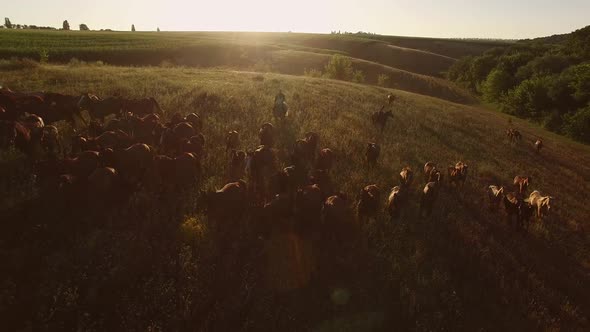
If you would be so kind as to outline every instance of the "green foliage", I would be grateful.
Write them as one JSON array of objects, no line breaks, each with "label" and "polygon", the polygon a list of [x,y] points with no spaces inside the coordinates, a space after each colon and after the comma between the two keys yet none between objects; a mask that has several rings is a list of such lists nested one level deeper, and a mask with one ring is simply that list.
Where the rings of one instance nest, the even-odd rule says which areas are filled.
[{"label": "green foliage", "polygon": [[64,20],[62,25],[62,29],[66,31],[70,30],[70,26],[68,21],[66,20]]},{"label": "green foliage", "polygon": [[477,90],[481,83],[486,80],[490,72],[493,70],[497,63],[497,60],[493,56],[487,55],[482,56],[474,58],[471,64],[470,68],[471,74],[470,76],[473,82],[472,89],[474,88]]},{"label": "green foliage", "polygon": [[330,61],[326,65],[324,69],[324,77],[332,79],[344,80],[349,81],[352,77],[354,72],[353,71],[352,62],[350,58],[339,54],[336,54],[331,57]]},{"label": "green foliage", "polygon": [[390,85],[390,79],[389,75],[382,73],[383,74],[379,74],[377,84],[382,87],[389,87]]},{"label": "green foliage", "polygon": [[88,26],[85,24],[80,24],[79,27],[80,31],[88,31],[90,30]]},{"label": "green foliage", "polygon": [[523,81],[519,86],[509,92],[506,97],[504,103],[504,108],[508,113],[523,117],[540,118],[547,110],[547,106],[551,104],[551,100],[548,95],[549,87],[551,82],[549,77],[543,76],[545,77],[538,77]]},{"label": "green foliage", "polygon": [[134,24],[132,24],[131,31],[134,32],[136,31]]},{"label": "green foliage", "polygon": [[513,79],[511,75],[507,72],[503,70],[499,69],[494,69],[488,76],[481,88],[484,99],[489,102],[496,102],[501,99],[504,94],[513,86]]},{"label": "green foliage", "polygon": [[39,56],[39,63],[44,64],[48,63],[49,61],[49,54],[47,50],[45,49],[41,49],[38,54]]},{"label": "green foliage", "polygon": [[363,83],[365,82],[365,78],[364,73],[360,70],[354,70],[352,77],[352,82],[359,83]]},{"label": "green foliage", "polygon": [[566,42],[566,50],[569,54],[580,57],[586,59],[590,59],[590,26],[574,31],[569,37]]},{"label": "green foliage", "polygon": [[558,54],[547,54],[537,57],[530,61],[526,65],[519,67],[516,71],[516,76],[521,81],[530,78],[534,75],[543,75],[558,74],[571,65],[574,60],[569,56]]},{"label": "green foliage", "polygon": [[562,129],[564,122],[564,117],[560,113],[558,110],[554,110],[548,115],[544,118],[543,123],[543,127],[548,130],[558,133],[562,133]]},{"label": "green foliage", "polygon": [[570,86],[573,90],[573,96],[577,102],[583,105],[587,104],[590,100],[590,62],[574,66],[569,68],[566,74],[571,77]]},{"label": "green foliage", "polygon": [[573,96],[574,90],[571,86],[571,80],[568,74],[565,72],[558,75],[551,75],[547,93],[552,102],[552,107],[556,110],[562,115],[576,109],[580,106],[575,100]]},{"label": "green foliage", "polygon": [[475,91],[475,81],[472,76],[471,69],[471,64],[474,58],[473,56],[467,56],[458,60],[451,66],[447,72],[447,78],[450,80],[455,82],[471,91]]},{"label": "green foliage", "polygon": [[[571,132],[574,127],[564,118],[567,113],[570,120],[572,115],[590,102],[590,34],[590,26],[564,37],[547,39],[547,44],[543,40],[519,43],[503,49],[495,48],[478,57],[466,57],[459,60],[447,71],[447,78],[469,89],[480,94],[485,101],[498,104],[503,111],[520,117],[538,120],[547,128],[556,132]],[[580,135],[567,134],[571,137],[580,138]],[[568,130],[563,126],[568,125]]]},{"label": "green foliage", "polygon": [[4,26],[5,25],[7,29],[11,29],[13,27],[11,22],[9,18],[7,17],[5,18],[5,22]]},{"label": "green foliage", "polygon": [[568,136],[572,138],[585,143],[590,144],[590,103],[588,106],[572,114],[567,115],[565,118],[563,130]]}]

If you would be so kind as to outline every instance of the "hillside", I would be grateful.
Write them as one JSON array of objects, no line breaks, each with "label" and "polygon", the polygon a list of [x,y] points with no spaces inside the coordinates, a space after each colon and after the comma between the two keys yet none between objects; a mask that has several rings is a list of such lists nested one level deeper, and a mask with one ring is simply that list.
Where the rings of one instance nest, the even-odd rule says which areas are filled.
[{"label": "hillside", "polygon": [[[337,52],[361,59],[372,61],[377,57],[383,61],[376,61],[385,65],[429,75],[439,75],[451,65],[453,59],[468,55],[478,55],[491,48],[502,45],[510,45],[505,42],[490,42],[384,36],[344,35],[303,34],[299,33],[251,33],[229,32],[162,32],[158,33],[148,32],[99,32],[61,31],[5,30],[0,32],[0,56],[25,56],[36,57],[38,51],[44,49],[57,56],[56,60],[65,61],[77,56],[76,52],[92,54],[96,56],[100,53],[107,55],[119,51],[142,51],[171,49],[178,51],[184,48],[225,44],[234,44],[242,46],[273,47],[284,49],[305,50],[329,54]],[[134,59],[121,58],[117,64],[131,64]],[[87,60],[102,60],[93,58]]]},{"label": "hillside", "polygon": [[455,57],[470,54],[480,54],[484,51],[500,44],[471,41],[459,41],[439,39],[397,38],[378,40],[356,35],[333,35],[282,33],[187,32],[103,32],[11,30],[0,31],[0,58],[23,57],[39,59],[40,54],[47,54],[49,62],[66,63],[74,58],[85,61],[101,61],[113,65],[136,66],[158,66],[164,64],[168,66],[221,67],[253,71],[264,71],[301,75],[308,69],[322,70],[332,55],[339,54],[351,57],[356,69],[365,72],[367,83],[377,84],[380,73],[389,76],[390,87],[440,98],[456,102],[472,102],[470,94],[442,80],[444,74],[455,61]]},{"label": "hillside", "polygon": [[513,45],[516,41],[505,40],[471,39],[450,39],[410,37],[375,35],[362,35],[363,38],[368,38],[383,41],[401,47],[425,51],[457,59],[463,57],[473,55],[479,55],[490,49],[498,47],[504,47]]},{"label": "hillside", "polygon": [[[143,191],[134,194],[123,210],[102,210],[92,214],[77,210],[75,200],[60,206],[45,205],[33,188],[28,166],[17,153],[4,153],[2,159],[0,253],[4,266],[0,279],[2,287],[1,315],[5,329],[18,330],[30,325],[42,330],[268,330],[297,331],[484,330],[588,330],[590,313],[590,248],[587,230],[590,217],[590,205],[584,193],[590,191],[590,148],[567,140],[515,117],[402,91],[324,79],[239,71],[180,68],[141,68],[80,65],[48,66],[2,71],[2,85],[20,91],[53,91],[78,95],[89,91],[99,95],[154,96],[166,112],[199,112],[205,121],[206,153],[200,187],[188,193],[157,197]],[[279,128],[276,150],[281,166],[286,166],[292,143],[309,131],[319,132],[321,146],[333,149],[337,158],[331,174],[336,189],[346,193],[352,207],[361,188],[375,182],[385,193],[398,182],[399,169],[409,164],[417,173],[406,212],[400,220],[391,222],[385,211],[362,229],[368,245],[346,261],[347,270],[338,270],[341,263],[296,234],[285,233],[280,220],[274,220],[270,238],[262,241],[249,233],[259,225],[255,212],[228,224],[216,224],[204,216],[199,198],[203,190],[222,187],[226,164],[225,133],[233,129],[240,131],[244,150],[256,147],[259,124],[272,120],[271,107],[275,91],[282,88],[294,113]],[[503,211],[488,212],[484,188],[492,183],[509,186],[517,173],[532,176],[532,188],[557,198],[550,217],[522,231],[506,223]],[[462,159],[471,170],[464,188],[443,187],[432,218],[418,217],[419,194],[424,184],[421,168],[430,159],[443,167]],[[379,108],[390,91],[398,97],[392,107],[394,116],[381,135],[370,123],[370,114]],[[380,142],[382,151],[377,168],[367,171],[363,155],[368,141]],[[503,132],[512,125],[524,134],[523,142],[511,146]],[[532,139],[543,137],[546,147],[539,155],[532,151]],[[230,240],[221,233],[231,229],[241,233],[237,240]],[[72,129],[59,125],[67,145]]]}]

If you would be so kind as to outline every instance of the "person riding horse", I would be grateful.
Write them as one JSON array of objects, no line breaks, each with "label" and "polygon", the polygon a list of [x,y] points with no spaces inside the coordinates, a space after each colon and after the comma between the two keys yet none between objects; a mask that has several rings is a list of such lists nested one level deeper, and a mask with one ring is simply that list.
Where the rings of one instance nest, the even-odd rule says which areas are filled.
[{"label": "person riding horse", "polygon": [[282,118],[286,117],[287,109],[286,98],[281,89],[278,93],[275,97],[275,100],[273,112],[275,117]]}]

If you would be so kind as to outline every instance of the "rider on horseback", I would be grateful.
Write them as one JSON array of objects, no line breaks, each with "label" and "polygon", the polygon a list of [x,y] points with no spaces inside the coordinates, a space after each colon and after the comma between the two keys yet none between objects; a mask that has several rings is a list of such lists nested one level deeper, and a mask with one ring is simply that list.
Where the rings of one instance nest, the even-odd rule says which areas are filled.
[{"label": "rider on horseback", "polygon": [[279,118],[284,119],[288,110],[286,102],[286,98],[281,89],[275,97],[275,102],[273,110],[275,117]]}]

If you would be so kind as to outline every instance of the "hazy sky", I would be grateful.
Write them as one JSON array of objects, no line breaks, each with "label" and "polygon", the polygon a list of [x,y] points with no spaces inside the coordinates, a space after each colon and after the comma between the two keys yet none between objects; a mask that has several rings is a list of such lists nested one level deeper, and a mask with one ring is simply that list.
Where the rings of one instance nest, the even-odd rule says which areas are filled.
[{"label": "hazy sky", "polygon": [[383,34],[413,36],[502,38],[529,38],[569,32],[590,24],[590,0],[375,0],[294,0],[290,1],[274,0],[163,0],[157,1],[143,0],[0,0],[0,16],[9,17],[13,23],[44,25],[60,27],[64,19],[68,20],[72,28],[77,28],[80,23],[85,23],[92,29],[109,28],[117,30],[129,30],[132,23],[140,30],[155,30],[157,26],[164,30],[285,31],[304,32],[329,32],[333,30],[351,31],[355,32],[360,30]]}]

